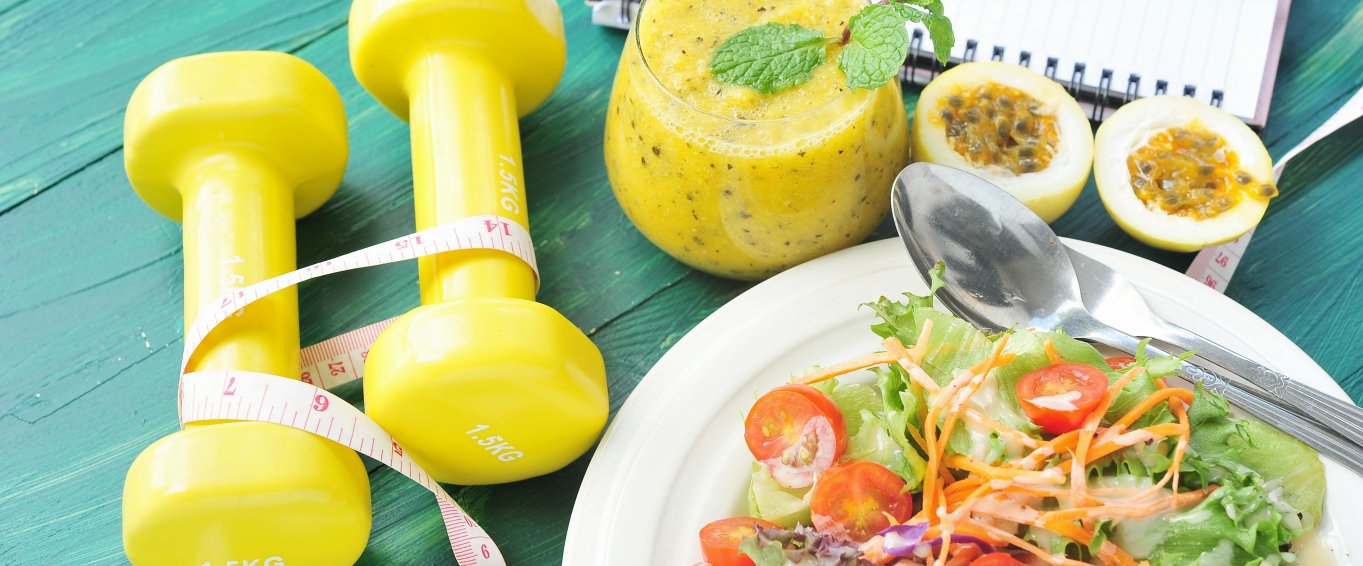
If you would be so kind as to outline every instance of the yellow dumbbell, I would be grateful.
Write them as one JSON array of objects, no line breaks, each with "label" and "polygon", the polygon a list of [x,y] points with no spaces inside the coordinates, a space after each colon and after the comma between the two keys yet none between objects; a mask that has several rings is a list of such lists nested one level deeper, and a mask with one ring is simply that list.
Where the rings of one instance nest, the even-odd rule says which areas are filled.
[{"label": "yellow dumbbell", "polygon": [[[343,175],[348,152],[345,112],[338,92],[318,70],[292,55],[266,52],[229,52],[175,59],[153,71],[136,89],[127,107],[125,129],[126,169],[134,189],[154,210],[183,223],[186,321],[193,321],[201,306],[224,293],[296,269],[295,219],[315,210],[334,192]],[[123,534],[126,553],[133,564],[199,565],[204,564],[348,564],[357,561],[367,541],[372,519],[366,470],[354,451],[323,438],[281,425],[253,422],[191,424],[145,448],[129,469],[123,492]],[[191,360],[189,370],[236,369],[292,377],[300,374],[297,289],[289,288],[254,303],[213,331]]]},{"label": "yellow dumbbell", "polygon": [[[536,283],[530,267],[510,254],[494,250],[463,250],[420,259],[419,269],[422,306],[400,318],[378,338],[367,357],[364,390],[367,412],[402,442],[412,456],[440,482],[482,484],[514,481],[555,471],[590,449],[605,423],[609,406],[601,353],[580,330],[555,310],[534,301]],[[561,15],[552,0],[360,0],[353,3],[350,18],[351,63],[360,82],[393,113],[410,122],[416,227],[423,230],[474,215],[498,215],[528,225],[517,118],[541,103],[553,89],[564,67],[565,48]]]}]

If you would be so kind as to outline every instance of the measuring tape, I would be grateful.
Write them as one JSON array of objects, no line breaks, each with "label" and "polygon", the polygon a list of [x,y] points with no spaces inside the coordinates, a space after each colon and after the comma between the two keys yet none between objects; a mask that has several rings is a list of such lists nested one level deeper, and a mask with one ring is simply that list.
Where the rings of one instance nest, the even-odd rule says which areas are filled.
[{"label": "measuring tape", "polygon": [[529,231],[514,220],[492,215],[471,217],[378,244],[228,293],[205,306],[186,330],[178,403],[180,424],[209,420],[232,420],[269,422],[303,430],[347,446],[403,474],[435,494],[451,547],[460,566],[489,566],[506,564],[503,556],[488,534],[407,454],[388,432],[358,409],[328,391],[331,387],[360,378],[368,345],[393,319],[371,325],[307,348],[300,353],[305,365],[300,381],[270,374],[230,370],[186,372],[189,361],[206,336],[219,324],[250,303],[305,281],[334,273],[399,262],[450,251],[469,249],[494,249],[515,255],[531,266],[538,287],[539,276]]},{"label": "measuring tape", "polygon": [[[1251,230],[1237,239],[1228,243],[1203,249],[1197,255],[1185,274],[1219,292],[1224,292],[1241,260],[1254,232]],[[1339,129],[1363,116],[1363,89],[1360,89],[1333,115],[1303,140],[1287,152],[1276,164],[1273,171],[1275,184],[1279,181],[1288,162],[1306,149]]]}]

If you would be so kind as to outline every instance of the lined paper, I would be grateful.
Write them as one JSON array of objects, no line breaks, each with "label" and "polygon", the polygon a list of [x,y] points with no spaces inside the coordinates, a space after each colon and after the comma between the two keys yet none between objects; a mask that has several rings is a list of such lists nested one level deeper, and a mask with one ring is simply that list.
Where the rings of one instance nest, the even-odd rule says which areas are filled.
[{"label": "lined paper", "polygon": [[[1138,77],[1136,97],[1153,96],[1160,81],[1166,81],[1168,94],[1182,94],[1189,88],[1198,99],[1210,100],[1214,91],[1222,92],[1221,108],[1249,121],[1261,124],[1270,94],[1272,78],[1280,43],[1275,44],[1274,33],[1279,17],[1286,17],[1286,0],[955,0],[944,4],[953,23],[957,42],[952,51],[953,58],[964,59],[968,39],[977,41],[974,60],[989,60],[1000,47],[1003,61],[1017,64],[1024,53],[1030,54],[1029,69],[1044,73],[1050,58],[1056,59],[1055,78],[1066,83],[1076,76],[1076,63],[1083,66],[1082,84],[1097,90],[1104,70],[1112,71],[1111,92],[1119,95],[1127,90],[1129,78]],[[931,42],[921,24],[910,24],[922,34],[922,53],[931,53]]]}]

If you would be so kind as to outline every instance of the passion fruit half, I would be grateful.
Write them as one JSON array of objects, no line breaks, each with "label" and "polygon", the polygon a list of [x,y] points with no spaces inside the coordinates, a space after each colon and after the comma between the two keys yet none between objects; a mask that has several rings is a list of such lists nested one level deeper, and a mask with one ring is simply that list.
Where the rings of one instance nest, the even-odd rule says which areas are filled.
[{"label": "passion fruit half", "polygon": [[1093,158],[1094,144],[1091,127],[1079,104],[1057,83],[1024,67],[992,61],[965,63],[941,74],[924,88],[917,104],[912,138],[913,160],[940,164],[971,172],[1007,190],[1046,221],[1051,223],[1070,208],[1087,182]]},{"label": "passion fruit half", "polygon": [[1173,251],[1190,252],[1236,239],[1257,225],[1277,190],[1273,180],[1272,162],[1261,140],[1244,122],[1224,111],[1189,97],[1169,95],[1145,98],[1125,105],[1105,121],[1096,134],[1095,178],[1102,201],[1116,223],[1134,238],[1155,247]]}]

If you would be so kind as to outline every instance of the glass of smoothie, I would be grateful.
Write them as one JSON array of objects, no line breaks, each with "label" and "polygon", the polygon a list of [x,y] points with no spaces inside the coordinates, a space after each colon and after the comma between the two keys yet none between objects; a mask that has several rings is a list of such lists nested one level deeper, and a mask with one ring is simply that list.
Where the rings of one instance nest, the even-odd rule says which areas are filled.
[{"label": "glass of smoothie", "polygon": [[713,53],[727,39],[744,28],[769,22],[801,25],[837,37],[851,16],[866,6],[865,0],[647,0],[642,4],[625,45],[613,87],[604,140],[606,168],[615,194],[628,218],[655,245],[686,264],[722,277],[755,280],[862,241],[884,217],[893,178],[908,162],[909,138],[901,92],[897,80],[873,90],[849,88],[831,50],[808,82],[771,95],[716,81],[708,67]]}]

